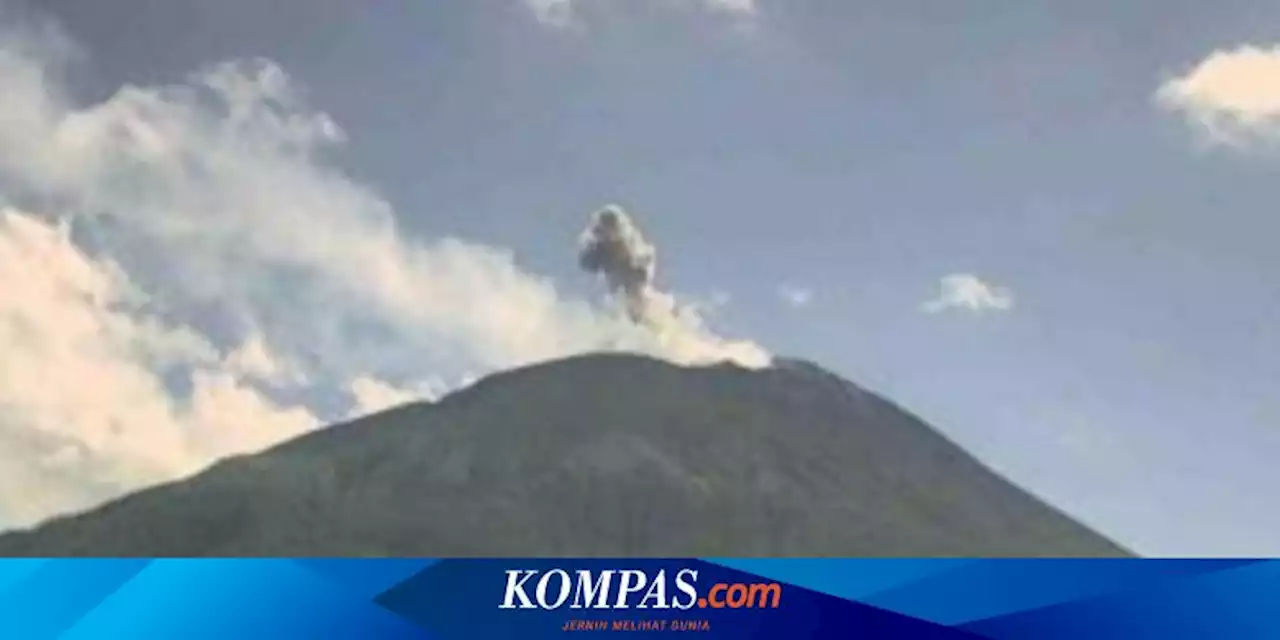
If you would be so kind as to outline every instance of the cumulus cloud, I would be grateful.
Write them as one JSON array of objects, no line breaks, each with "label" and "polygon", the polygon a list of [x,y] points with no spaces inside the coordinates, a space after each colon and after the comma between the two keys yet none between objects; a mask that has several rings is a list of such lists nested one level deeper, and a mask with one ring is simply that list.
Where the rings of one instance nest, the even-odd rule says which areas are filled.
[{"label": "cumulus cloud", "polygon": [[937,297],[922,304],[922,309],[929,313],[937,313],[954,309],[966,310],[976,313],[992,311],[1006,311],[1012,309],[1014,302],[1013,294],[1008,289],[991,284],[972,274],[950,274],[940,280],[940,290]]},{"label": "cumulus cloud", "polygon": [[0,32],[0,203],[7,203],[0,226],[0,459],[0,529],[79,508],[134,488],[191,472],[222,456],[260,449],[348,413],[325,405],[335,397],[350,397],[350,411],[366,411],[408,398],[440,393],[433,385],[387,383],[490,371],[588,351],[611,349],[646,353],[684,364],[731,359],[760,365],[765,352],[751,343],[725,341],[667,297],[654,301],[658,327],[638,325],[583,300],[565,297],[550,281],[522,270],[509,251],[447,237],[413,239],[400,230],[393,206],[325,160],[346,135],[327,115],[310,107],[282,69],[264,60],[217,64],[171,86],[124,86],[100,103],[77,104],[62,81],[68,59],[44,37]]},{"label": "cumulus cloud", "polygon": [[[582,6],[587,5],[597,6],[611,2],[617,2],[617,0],[521,0],[542,24],[557,28],[582,27]],[[755,0],[661,0],[674,8],[700,8],[719,15],[738,20],[754,18],[759,11]]]},{"label": "cumulus cloud", "polygon": [[1232,49],[1226,49],[1213,52],[1182,75],[1171,79],[1160,86],[1156,93],[1157,103],[1167,109],[1178,112],[1214,142],[1230,144],[1240,144],[1259,139],[1280,139],[1280,46],[1262,47],[1245,45]]}]

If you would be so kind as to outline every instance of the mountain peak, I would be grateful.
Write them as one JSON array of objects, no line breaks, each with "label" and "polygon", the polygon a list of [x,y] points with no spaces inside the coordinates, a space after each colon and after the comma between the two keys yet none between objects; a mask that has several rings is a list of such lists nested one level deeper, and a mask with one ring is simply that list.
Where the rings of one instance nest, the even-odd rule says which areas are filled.
[{"label": "mountain peak", "polygon": [[539,364],[490,376],[437,402],[407,405],[308,435],[256,455],[227,460],[190,479],[140,492],[91,512],[50,522],[31,531],[0,536],[0,555],[143,555],[673,556],[828,555],[855,556],[1067,556],[1122,555],[1126,552],[998,476],[913,415],[808,361],[782,359],[759,371],[732,366],[680,367],[642,355],[594,354]]}]

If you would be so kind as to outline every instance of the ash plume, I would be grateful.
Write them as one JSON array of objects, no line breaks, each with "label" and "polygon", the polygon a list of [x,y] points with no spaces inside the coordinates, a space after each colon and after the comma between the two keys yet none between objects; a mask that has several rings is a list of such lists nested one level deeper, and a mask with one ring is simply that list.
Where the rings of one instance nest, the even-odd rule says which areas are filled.
[{"label": "ash plume", "polygon": [[622,306],[631,322],[656,341],[657,351],[674,361],[685,363],[698,363],[730,361],[749,368],[767,367],[773,358],[763,348],[751,341],[726,340],[709,329],[695,307],[677,304],[675,296],[655,286],[656,249],[644,236],[628,213],[617,205],[609,205],[596,212],[580,238],[579,265],[584,271],[600,277],[606,282],[611,294]]},{"label": "ash plume", "polygon": [[584,231],[580,242],[579,265],[584,271],[602,276],[613,294],[619,297],[631,319],[639,324],[655,321],[655,293],[653,283],[656,267],[656,249],[646,239],[627,213],[620,207],[610,204],[594,214],[588,228]]}]

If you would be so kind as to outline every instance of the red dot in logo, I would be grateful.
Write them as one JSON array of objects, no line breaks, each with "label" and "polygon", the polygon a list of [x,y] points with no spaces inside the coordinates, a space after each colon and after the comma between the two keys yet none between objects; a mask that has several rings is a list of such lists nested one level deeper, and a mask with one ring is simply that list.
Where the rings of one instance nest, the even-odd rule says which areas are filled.
[{"label": "red dot in logo", "polygon": [[704,598],[699,598],[697,604],[699,608],[705,608],[707,605],[707,600]]}]

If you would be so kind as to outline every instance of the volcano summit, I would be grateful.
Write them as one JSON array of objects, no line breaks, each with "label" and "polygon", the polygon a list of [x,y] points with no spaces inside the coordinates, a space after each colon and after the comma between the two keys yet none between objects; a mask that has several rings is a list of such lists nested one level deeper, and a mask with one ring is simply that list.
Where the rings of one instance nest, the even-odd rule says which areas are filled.
[{"label": "volcano summit", "polygon": [[0,535],[0,556],[671,556],[1124,556],[1126,551],[1002,478],[920,420],[878,396],[806,362],[781,360],[762,370],[732,366],[680,367],[642,356],[611,354],[574,357],[500,373],[433,403],[411,404],[316,432],[255,455],[227,459],[191,478],[139,492],[89,512],[48,522],[32,530]]}]

